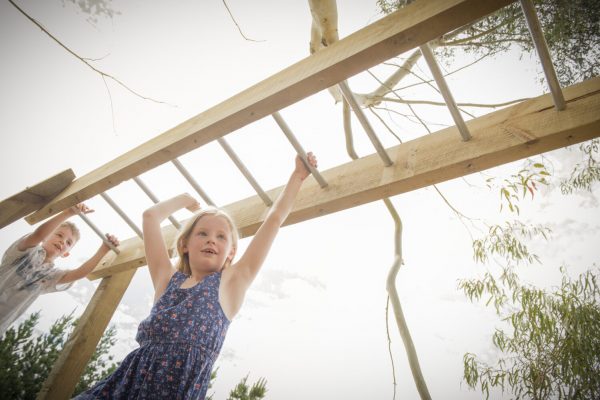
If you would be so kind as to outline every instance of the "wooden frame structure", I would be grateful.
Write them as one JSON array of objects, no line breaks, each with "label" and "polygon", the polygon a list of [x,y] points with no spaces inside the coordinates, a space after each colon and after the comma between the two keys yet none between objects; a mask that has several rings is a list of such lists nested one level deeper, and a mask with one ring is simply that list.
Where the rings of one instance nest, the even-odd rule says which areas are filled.
[{"label": "wooden frame structure", "polygon": [[[37,223],[77,203],[98,195],[105,197],[104,191],[188,152],[333,85],[399,54],[417,47],[511,3],[511,0],[420,0],[362,29],[143,144],[73,182],[65,189],[64,178],[46,193],[57,194],[51,201],[47,198],[13,197],[21,200],[22,206],[5,219],[4,210],[0,221],[3,226],[37,209],[25,219],[30,223]],[[386,167],[376,153],[322,172],[326,187],[314,180],[308,180],[297,197],[296,204],[285,224],[291,224],[409,191],[600,136],[600,77],[562,90],[567,109],[559,112],[553,105],[553,96],[547,94],[467,122],[465,127],[451,127],[385,150],[393,163]],[[46,381],[37,399],[63,399],[69,397],[138,267],[145,265],[142,238],[135,237],[122,242],[119,254],[113,253],[106,256],[89,278],[102,281]],[[254,234],[269,209],[263,192],[255,196],[224,206],[236,222],[243,237]],[[170,226],[163,228],[167,240],[175,236],[176,228]],[[281,187],[266,191],[267,198],[275,198]],[[7,205],[10,198],[0,204],[0,211]]]}]

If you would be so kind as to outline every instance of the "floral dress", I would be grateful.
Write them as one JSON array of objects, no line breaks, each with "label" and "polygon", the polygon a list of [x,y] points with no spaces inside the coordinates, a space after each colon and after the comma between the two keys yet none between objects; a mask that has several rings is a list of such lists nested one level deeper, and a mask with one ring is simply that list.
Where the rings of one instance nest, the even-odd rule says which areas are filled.
[{"label": "floral dress", "polygon": [[187,400],[204,399],[208,388],[212,367],[219,353],[226,335],[229,322],[220,305],[218,297],[221,273],[217,272],[209,275],[193,287],[184,289],[180,288],[187,276],[177,271],[172,277],[165,292],[152,308],[150,316],[140,323],[136,339],[141,346],[128,355],[115,372],[88,391],[76,397],[77,400],[90,399],[175,399]]}]

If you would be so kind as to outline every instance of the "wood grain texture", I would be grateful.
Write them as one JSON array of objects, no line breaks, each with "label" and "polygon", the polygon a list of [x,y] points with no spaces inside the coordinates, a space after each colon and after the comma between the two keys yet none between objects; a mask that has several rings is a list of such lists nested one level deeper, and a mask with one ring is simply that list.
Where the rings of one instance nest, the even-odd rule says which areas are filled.
[{"label": "wood grain texture", "polygon": [[285,69],[126,153],[78,179],[65,191],[49,204],[25,219],[32,224],[49,217],[79,202],[84,201],[125,181],[273,113],[382,62],[436,38],[471,21],[476,20],[512,2],[508,0],[428,0],[416,2],[387,16]]},{"label": "wood grain texture", "polygon": [[[453,126],[388,149],[388,153],[395,163],[389,167],[384,167],[378,155],[373,154],[322,172],[329,185],[323,190],[311,176],[304,184],[285,225],[299,222],[452,179],[527,157],[574,144],[600,136],[600,78],[595,78],[563,90],[567,103],[567,110],[559,112],[555,110],[551,96],[547,94],[467,122],[473,138],[467,142],[463,142],[457,129]],[[95,279],[115,273],[145,265],[143,243],[138,237],[122,242],[120,255],[113,261],[104,259],[88,278]],[[253,235],[261,224],[268,209],[257,195],[223,207],[234,219],[243,237]],[[173,226],[166,226],[163,231],[168,245],[172,244],[176,234]],[[267,191],[270,198],[276,198],[282,187]]]}]

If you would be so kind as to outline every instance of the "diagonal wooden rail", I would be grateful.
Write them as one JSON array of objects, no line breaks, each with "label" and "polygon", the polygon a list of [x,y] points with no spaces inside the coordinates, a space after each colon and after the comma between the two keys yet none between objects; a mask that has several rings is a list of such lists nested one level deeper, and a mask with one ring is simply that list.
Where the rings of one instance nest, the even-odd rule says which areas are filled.
[{"label": "diagonal wooden rail", "polygon": [[[557,112],[553,107],[552,97],[547,94],[483,116],[467,123],[473,138],[467,142],[456,140],[457,128],[451,127],[391,148],[386,149],[395,163],[389,167],[384,167],[376,153],[322,172],[329,185],[322,190],[312,177],[302,188],[286,224],[295,223],[445,181],[520,159],[594,138],[600,136],[600,77],[563,89],[568,106],[565,111]],[[136,237],[125,241],[120,246],[121,254],[110,262],[101,262],[88,278],[95,279],[145,265],[144,253],[141,239]],[[263,220],[268,209],[257,195],[223,207],[234,219],[243,237],[253,235]],[[168,242],[174,239],[176,231],[173,227],[165,227],[164,232]],[[275,198],[282,187],[267,192],[271,198]]]},{"label": "diagonal wooden rail", "polygon": [[383,18],[268,78],[208,110],[190,119],[74,181],[72,185],[43,208],[26,218],[29,223],[36,223],[77,203],[88,199],[164,163],[303,99],[384,61],[432,40],[471,21],[476,20],[512,2],[508,0],[428,0],[416,2]]},{"label": "diagonal wooden rail", "polygon": [[66,189],[75,178],[75,174],[71,169],[67,169],[39,183],[27,188],[20,192],[0,202],[0,229],[39,209],[48,203],[55,197]]}]

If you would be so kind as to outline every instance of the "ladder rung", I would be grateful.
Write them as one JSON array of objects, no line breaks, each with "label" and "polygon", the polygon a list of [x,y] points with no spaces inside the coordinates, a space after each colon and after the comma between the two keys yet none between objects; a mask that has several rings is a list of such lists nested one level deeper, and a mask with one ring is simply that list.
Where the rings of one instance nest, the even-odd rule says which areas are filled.
[{"label": "ladder rung", "polygon": [[385,166],[391,166],[393,163],[377,136],[362,109],[356,100],[346,81],[343,81],[338,84],[344,97],[352,109],[375,148],[380,157],[383,161]]},{"label": "ladder rung", "polygon": [[439,66],[431,49],[427,43],[419,47],[428,65],[431,72],[442,95],[451,114],[456,126],[461,134],[463,141],[467,141],[471,139],[471,135],[462,117]]},{"label": "ladder rung", "polygon": [[297,139],[285,121],[278,112],[274,112],[272,116],[281,129],[292,145],[304,163],[311,173],[315,178],[319,184],[321,188],[325,188],[328,184],[322,176],[317,169],[313,168],[308,162],[306,153]]}]

